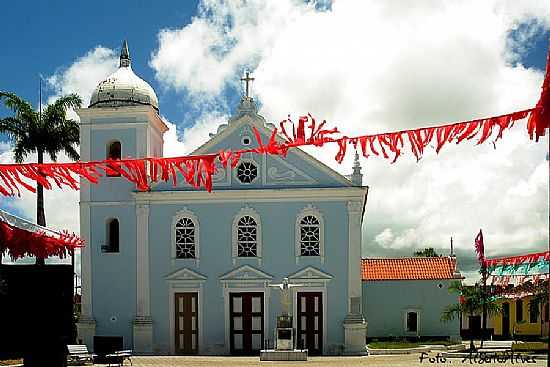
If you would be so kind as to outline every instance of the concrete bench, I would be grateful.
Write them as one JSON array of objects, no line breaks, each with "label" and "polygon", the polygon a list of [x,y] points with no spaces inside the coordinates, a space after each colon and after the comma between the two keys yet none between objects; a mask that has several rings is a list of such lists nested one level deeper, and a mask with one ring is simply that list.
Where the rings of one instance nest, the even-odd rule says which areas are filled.
[{"label": "concrete bench", "polygon": [[108,361],[110,367],[112,363],[113,364],[117,364],[118,366],[122,366],[125,360],[127,359],[130,363],[133,366],[131,358],[133,355],[133,351],[131,350],[122,350],[120,351],[116,351],[113,353],[108,354],[105,356]]},{"label": "concrete bench", "polygon": [[515,343],[512,341],[495,341],[489,340],[491,341],[484,341],[483,343],[483,347],[477,349],[478,354],[479,353],[496,353],[511,352],[512,350],[512,345]]},{"label": "concrete bench", "polygon": [[67,357],[67,363],[70,365],[80,365],[89,363],[93,365],[94,363],[93,359],[96,355],[89,352],[85,344],[79,344],[75,345],[67,345],[68,354]]}]

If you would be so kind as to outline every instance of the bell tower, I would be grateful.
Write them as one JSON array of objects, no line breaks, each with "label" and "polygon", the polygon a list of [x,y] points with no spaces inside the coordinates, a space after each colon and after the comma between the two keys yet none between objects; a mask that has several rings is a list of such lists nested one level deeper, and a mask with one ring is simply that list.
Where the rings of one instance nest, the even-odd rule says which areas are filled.
[{"label": "bell tower", "polygon": [[[129,325],[123,338],[126,347],[147,354],[152,338],[152,324],[149,307],[148,280],[148,243],[145,237],[148,224],[148,208],[137,207],[132,194],[136,189],[134,184],[117,175],[112,174],[101,178],[99,184],[93,185],[82,179],[80,193],[80,234],[87,244],[81,251],[82,297],[82,312],[78,327],[78,336],[91,350],[94,335],[114,335],[117,322]],[[169,129],[160,117],[158,99],[152,87],[133,72],[128,45],[124,40],[121,50],[118,69],[98,85],[92,95],[89,106],[76,111],[80,119],[80,156],[83,161],[100,161],[112,159],[163,157],[163,134]],[[112,295],[125,290],[137,296],[126,299],[109,299]],[[111,320],[111,324],[96,324],[94,314]],[[94,287],[112,290],[111,295],[94,291]],[[133,318],[122,313],[122,309],[135,310]],[[128,291],[128,283],[133,285]],[[112,274],[124,274],[119,277]]]}]

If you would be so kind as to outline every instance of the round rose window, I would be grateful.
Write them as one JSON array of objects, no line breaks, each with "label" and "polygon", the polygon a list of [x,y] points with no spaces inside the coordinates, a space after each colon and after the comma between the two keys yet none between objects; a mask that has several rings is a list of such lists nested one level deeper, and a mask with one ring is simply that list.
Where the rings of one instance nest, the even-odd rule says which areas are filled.
[{"label": "round rose window", "polygon": [[237,166],[237,177],[241,183],[251,183],[257,176],[257,168],[255,164],[251,162],[243,162]]}]

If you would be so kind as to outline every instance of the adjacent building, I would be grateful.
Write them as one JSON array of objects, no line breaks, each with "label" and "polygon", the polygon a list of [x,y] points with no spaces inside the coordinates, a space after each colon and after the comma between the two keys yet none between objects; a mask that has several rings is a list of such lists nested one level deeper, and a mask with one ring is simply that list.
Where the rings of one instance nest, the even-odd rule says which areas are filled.
[{"label": "adjacent building", "polygon": [[450,256],[439,257],[383,258],[367,258],[362,260],[363,310],[368,323],[368,338],[414,338],[418,337],[439,339],[443,338],[460,339],[460,324],[458,318],[449,322],[440,321],[441,316],[447,305],[458,303],[458,294],[449,292],[449,287],[452,281],[461,281],[463,278],[457,269],[456,257]]}]

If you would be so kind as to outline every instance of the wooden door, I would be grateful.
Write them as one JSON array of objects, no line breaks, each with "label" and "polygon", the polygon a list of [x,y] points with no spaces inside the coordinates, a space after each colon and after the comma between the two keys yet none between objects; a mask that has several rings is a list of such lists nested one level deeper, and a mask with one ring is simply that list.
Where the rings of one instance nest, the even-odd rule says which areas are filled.
[{"label": "wooden door", "polygon": [[264,337],[264,297],[263,293],[230,293],[229,305],[230,309],[230,348],[231,354],[238,355],[257,355],[262,348]]},{"label": "wooden door", "polygon": [[323,317],[322,292],[299,292],[297,295],[297,339],[298,347],[301,348],[308,349],[308,353],[311,355],[318,355],[322,354],[323,326]]},{"label": "wooden door", "polygon": [[175,353],[187,355],[198,353],[198,293],[175,293]]}]

